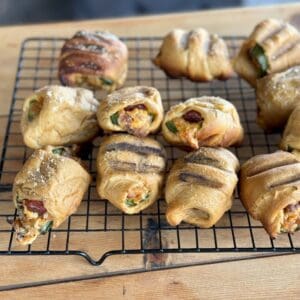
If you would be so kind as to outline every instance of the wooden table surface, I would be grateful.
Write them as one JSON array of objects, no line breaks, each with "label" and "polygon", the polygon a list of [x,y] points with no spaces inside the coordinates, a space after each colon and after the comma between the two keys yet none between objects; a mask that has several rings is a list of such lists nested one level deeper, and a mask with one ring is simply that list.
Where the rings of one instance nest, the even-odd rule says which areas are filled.
[{"label": "wooden table surface", "polygon": [[[117,256],[108,258],[101,267],[93,267],[80,257],[68,256],[25,256],[0,256],[0,299],[38,299],[43,298],[64,299],[70,295],[73,299],[81,299],[86,296],[96,299],[112,298],[137,299],[242,299],[246,298],[263,299],[300,299],[300,272],[300,256],[296,254],[280,255],[269,253],[264,257],[260,254],[242,254],[238,253],[224,254],[201,254],[179,254],[161,258],[160,269],[149,271],[147,263],[152,258],[140,256]],[[17,61],[21,42],[25,37],[40,36],[70,36],[78,29],[106,29],[122,36],[161,36],[173,28],[178,27],[189,29],[202,26],[215,33],[231,35],[247,35],[255,24],[265,18],[271,17],[285,19],[300,28],[300,3],[280,6],[239,9],[218,10],[122,19],[94,20],[86,21],[4,27],[0,28],[0,131],[0,143],[2,143],[8,110],[11,100]]]}]

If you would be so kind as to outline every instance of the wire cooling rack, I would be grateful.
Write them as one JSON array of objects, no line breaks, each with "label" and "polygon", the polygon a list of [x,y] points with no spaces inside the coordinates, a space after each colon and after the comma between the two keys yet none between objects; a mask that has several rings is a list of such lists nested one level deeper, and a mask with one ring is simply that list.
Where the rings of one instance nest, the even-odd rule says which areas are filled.
[{"label": "wire cooling rack", "polygon": [[[100,265],[108,256],[116,254],[224,252],[300,252],[300,234],[283,234],[275,240],[270,239],[259,222],[251,219],[244,209],[236,195],[232,209],[226,213],[216,225],[208,229],[202,229],[185,223],[175,227],[167,224],[165,217],[165,200],[160,199],[148,209],[136,215],[125,215],[105,200],[99,200],[95,190],[95,160],[101,137],[96,139],[92,150],[85,159],[94,180],[90,186],[86,196],[77,212],[57,229],[53,229],[46,235],[39,237],[32,246],[24,247],[17,245],[15,241],[15,233],[7,222],[7,217],[15,217],[16,213],[11,200],[11,190],[14,177],[32,151],[23,145],[19,124],[23,99],[34,90],[48,84],[58,84],[57,71],[59,53],[65,38],[29,38],[22,43],[11,107],[10,109],[0,164],[0,254],[7,255],[81,255],[94,265]],[[245,139],[242,146],[232,149],[242,163],[253,155],[276,151],[280,136],[276,134],[266,135],[255,123],[256,112],[254,91],[240,78],[234,77],[226,81],[214,81],[210,83],[194,83],[184,79],[170,79],[150,62],[156,54],[162,38],[124,38],[130,53],[128,78],[126,82],[126,86],[141,85],[154,86],[161,92],[165,111],[172,105],[191,97],[206,95],[220,96],[231,101],[237,107],[245,132]],[[184,152],[165,143],[162,137],[158,134],[157,139],[165,145],[168,155],[168,169],[176,158],[183,156]],[[231,56],[235,54],[242,41],[242,37],[225,37]],[[95,94],[101,99],[102,94]]]}]

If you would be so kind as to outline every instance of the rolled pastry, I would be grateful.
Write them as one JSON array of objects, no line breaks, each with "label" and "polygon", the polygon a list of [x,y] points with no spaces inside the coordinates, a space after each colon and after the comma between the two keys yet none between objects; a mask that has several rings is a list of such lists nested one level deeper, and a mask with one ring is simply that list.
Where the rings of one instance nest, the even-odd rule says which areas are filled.
[{"label": "rolled pastry", "polygon": [[234,154],[223,148],[217,148],[201,147],[196,152],[192,152],[180,159],[176,161],[171,169],[167,180],[165,197],[167,204],[166,216],[168,223],[174,226],[184,221],[204,228],[209,228],[218,222],[225,212],[231,208],[232,204],[233,193],[238,180],[236,173],[239,168],[239,163]]},{"label": "rolled pastry", "polygon": [[63,147],[53,147],[49,146],[44,149],[40,149],[35,151],[26,162],[20,172],[16,175],[13,186],[13,202],[18,211],[18,216],[13,225],[16,232],[18,242],[23,245],[31,244],[40,234],[45,234],[51,228],[56,228],[77,210],[86,191],[91,180],[90,176],[77,160],[73,158],[67,148]]},{"label": "rolled pastry", "polygon": [[118,37],[108,32],[93,32],[79,31],[70,39],[66,41],[62,48],[59,60],[59,78],[63,85],[74,86],[81,86],[112,91],[123,85],[127,74],[128,52],[127,47]]},{"label": "rolled pastry", "polygon": [[139,138],[129,135],[121,134],[107,137],[101,144],[97,158],[97,170],[98,174],[97,181],[97,191],[100,197],[108,200],[115,206],[127,214],[135,214],[146,208],[156,201],[160,194],[163,182],[164,171],[166,164],[166,154],[162,146],[155,140],[148,138]]},{"label": "rolled pastry", "polygon": [[164,39],[159,52],[157,56],[154,60],[154,64],[161,68],[169,75],[173,77],[186,77],[194,81],[210,81],[216,78],[225,80],[229,78],[233,73],[231,64],[229,58],[228,50],[225,41],[215,34],[209,34],[204,28],[198,28],[198,29],[187,31],[180,29],[173,29]]},{"label": "rolled pastry", "polygon": [[257,121],[262,128],[268,131],[272,131],[282,129],[286,123],[291,113],[296,106],[300,104],[300,66],[296,66],[283,72],[269,75],[261,79],[257,80],[256,98],[258,110]]},{"label": "rolled pastry", "polygon": [[205,96],[198,98],[192,98],[182,103],[172,106],[165,116],[162,127],[162,133],[166,140],[171,144],[187,146],[194,149],[198,149],[201,146],[219,146],[226,147],[238,144],[243,140],[243,129],[241,125],[237,111],[233,104],[219,97]]},{"label": "rolled pastry", "polygon": [[260,155],[253,157],[243,164],[241,168],[240,179],[240,198],[249,214],[255,219],[261,221],[264,227],[270,236],[274,238],[281,232],[293,232],[300,228],[300,163],[293,154],[282,151],[278,151],[273,153]]},{"label": "rolled pastry", "polygon": [[82,143],[90,140],[97,135],[99,128],[97,121],[96,114],[98,106],[98,101],[94,98],[93,94],[90,90],[79,88],[73,88],[53,85],[51,86],[46,86],[30,95],[24,102],[23,107],[21,121],[21,130],[25,144],[31,148],[37,149],[47,145],[64,145],[76,143]]},{"label": "rolled pastry", "polygon": [[247,39],[243,43],[237,56],[234,60],[234,68],[236,72],[253,86],[256,86],[256,79],[266,75],[286,70],[287,69],[300,63],[300,35],[297,29],[291,25],[283,21],[274,19],[268,19],[259,23]]},{"label": "rolled pastry", "polygon": [[299,105],[294,109],[289,118],[283,134],[282,139],[280,144],[280,148],[289,152],[291,152],[299,158],[300,158],[300,102]]},{"label": "rolled pastry", "polygon": [[107,132],[127,132],[139,137],[145,137],[150,133],[154,133],[159,129],[163,116],[163,108],[161,98],[158,90],[152,87],[142,86],[138,86],[132,87],[123,88],[108,95],[105,99],[101,101],[97,114],[99,126]]}]

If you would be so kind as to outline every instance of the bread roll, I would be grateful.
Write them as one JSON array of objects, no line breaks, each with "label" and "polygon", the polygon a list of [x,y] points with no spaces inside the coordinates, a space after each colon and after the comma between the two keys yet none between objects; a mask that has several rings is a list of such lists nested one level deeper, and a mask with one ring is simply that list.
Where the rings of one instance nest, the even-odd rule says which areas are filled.
[{"label": "bread roll", "polygon": [[134,136],[123,134],[106,137],[100,147],[97,159],[97,191],[100,197],[108,200],[115,206],[127,214],[135,214],[148,207],[156,201],[161,193],[166,163],[166,154],[164,149],[156,140],[148,138],[138,138]]},{"label": "bread roll", "polygon": [[194,81],[210,81],[214,79],[220,79],[224,80],[229,78],[233,73],[231,64],[229,58],[228,50],[225,41],[215,34],[209,34],[204,28],[198,28],[194,30],[188,31],[180,29],[173,29],[164,39],[159,52],[157,56],[154,60],[154,64],[163,69],[166,73],[172,77],[186,77]]},{"label": "bread roll", "polygon": [[83,168],[79,161],[71,156],[67,148],[63,147],[53,147],[49,146],[44,149],[37,150],[31,155],[15,178],[13,186],[13,202],[18,211],[18,216],[13,225],[16,232],[18,242],[23,245],[31,244],[40,234],[45,234],[51,228],[56,228],[77,210],[85,193],[88,188],[91,178],[87,171]]},{"label": "bread roll", "polygon": [[300,225],[300,163],[294,155],[290,153],[282,151],[278,151],[273,153],[254,156],[242,165],[240,176],[240,198],[249,214],[255,219],[261,221],[268,234],[273,238],[282,232],[293,232],[299,229]]},{"label": "bread roll", "polygon": [[76,86],[107,90],[108,91],[112,91],[120,87],[124,84],[127,75],[128,53],[127,46],[116,36],[108,32],[102,32],[98,31],[94,32],[79,31],[70,39],[66,41],[62,48],[59,60],[59,77],[62,84],[69,86]]},{"label": "bread roll", "polygon": [[202,146],[225,147],[232,145],[236,145],[241,143],[243,139],[243,129],[241,125],[237,111],[233,104],[219,97],[205,96],[198,98],[192,98],[176,105],[172,106],[165,116],[162,127],[162,131],[163,135],[168,142],[175,145],[187,146],[193,149],[197,149]]},{"label": "bread roll", "polygon": [[163,108],[160,94],[156,88],[144,86],[131,87],[123,88],[110,94],[104,99],[101,102],[97,114],[99,124],[102,129],[107,132],[127,132],[139,137],[144,137],[151,133],[156,132],[159,128],[163,118]]},{"label": "bread roll", "polygon": [[25,101],[23,105],[21,121],[21,130],[25,144],[29,147],[35,149],[41,148],[47,145],[52,145],[56,146],[87,142],[97,135],[99,128],[97,121],[96,114],[99,103],[94,97],[92,92],[86,89],[78,88],[72,88],[53,85],[51,86],[46,86],[29,96]]},{"label": "bread roll", "polygon": [[167,204],[166,218],[169,223],[174,226],[179,224],[183,221],[205,228],[209,228],[218,222],[225,212],[231,208],[233,193],[238,180],[236,173],[239,168],[239,163],[234,154],[223,148],[217,148],[201,147],[196,152],[192,152],[175,162],[168,176],[166,186],[166,193],[165,197]]}]

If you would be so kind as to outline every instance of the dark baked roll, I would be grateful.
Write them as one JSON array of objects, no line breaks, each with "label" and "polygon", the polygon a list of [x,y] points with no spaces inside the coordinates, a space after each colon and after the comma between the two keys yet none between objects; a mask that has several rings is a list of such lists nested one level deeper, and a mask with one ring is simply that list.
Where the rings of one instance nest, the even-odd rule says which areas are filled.
[{"label": "dark baked roll", "polygon": [[130,214],[137,213],[146,208],[156,201],[161,192],[166,162],[166,154],[164,149],[156,140],[148,138],[139,138],[129,135],[121,134],[107,137],[101,144],[97,158],[97,191],[100,197],[108,200],[115,206],[124,212]]},{"label": "dark baked roll", "polygon": [[262,222],[264,227],[270,236],[274,238],[281,232],[294,232],[300,228],[300,163],[294,155],[290,153],[282,151],[278,151],[270,154],[258,155],[250,159],[242,165],[240,176],[240,198],[246,209],[253,218]]},{"label": "dark baked roll", "polygon": [[236,72],[253,86],[256,86],[256,79],[266,75],[286,70],[287,69],[300,63],[300,35],[297,29],[291,25],[280,20],[272,19],[267,19],[258,24],[254,29],[250,36],[244,42],[237,56],[234,61],[234,68]]},{"label": "dark baked roll", "polygon": [[86,191],[89,185],[91,178],[87,171],[83,168],[78,160],[73,158],[67,148],[61,147],[52,147],[48,146],[47,148],[36,150],[26,162],[20,172],[16,175],[13,186],[13,198],[14,204],[18,211],[18,216],[13,225],[17,235],[17,241],[23,245],[31,244],[40,234],[45,234],[51,228],[56,228],[77,210]]},{"label": "dark baked roll", "polygon": [[237,111],[233,104],[219,97],[205,96],[198,98],[192,98],[179,104],[172,106],[165,116],[162,127],[162,131],[163,135],[168,142],[172,144],[186,146],[197,150],[200,146],[217,146],[226,147],[233,145],[240,144],[243,139],[243,129],[241,125]]},{"label": "dark baked roll", "polygon": [[230,209],[232,204],[233,193],[238,180],[236,173],[239,168],[239,163],[234,154],[223,148],[214,148],[202,147],[195,152],[190,153],[184,157],[175,162],[169,173],[166,185],[166,198],[167,206],[166,217],[168,222],[172,225],[177,225],[183,221],[202,227],[208,228],[216,224],[226,211]]},{"label": "dark baked roll", "polygon": [[62,48],[59,63],[59,77],[62,83],[62,84],[70,86],[80,86],[89,87],[111,91],[116,89],[123,85],[126,78],[127,72],[128,51],[126,45],[116,36],[108,32],[93,32],[79,31],[70,39],[66,41]]},{"label": "dark baked roll", "polygon": [[286,123],[291,113],[296,106],[300,104],[300,66],[296,66],[283,72],[269,75],[261,79],[257,80],[256,97],[258,110],[257,121],[262,128],[268,131],[281,130]]},{"label": "dark baked roll", "polygon": [[156,88],[144,86],[137,86],[135,87],[131,87],[123,88],[112,93],[102,100],[99,107],[97,115],[100,127],[107,132],[112,132],[116,131],[127,132],[136,136],[143,137],[147,136],[150,133],[156,132],[159,128],[163,118],[163,109],[160,94]]},{"label": "dark baked roll", "polygon": [[21,130],[25,144],[31,148],[37,149],[47,145],[52,145],[57,146],[78,143],[83,143],[90,140],[97,135],[99,128],[96,115],[97,110],[99,105],[98,101],[94,98],[92,91],[81,88],[73,88],[53,85],[51,86],[46,86],[30,95],[24,102],[21,120]]},{"label": "dark baked roll", "polygon": [[228,50],[225,41],[215,34],[209,34],[204,28],[199,28],[191,31],[187,31],[180,29],[172,30],[164,39],[159,52],[157,56],[154,60],[154,64],[161,68],[169,75],[173,77],[186,77],[194,81],[209,81],[215,79],[228,79],[233,73],[231,64],[229,58]]},{"label": "dark baked roll", "polygon": [[300,158],[300,103],[293,111],[290,116],[287,123],[285,128],[284,131],[280,145],[280,148],[289,152],[291,152],[299,158]]}]

